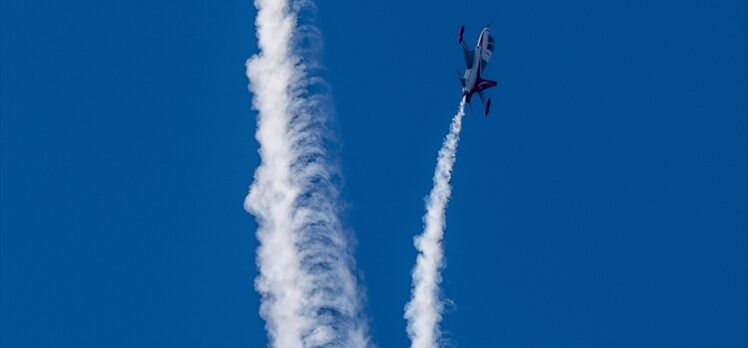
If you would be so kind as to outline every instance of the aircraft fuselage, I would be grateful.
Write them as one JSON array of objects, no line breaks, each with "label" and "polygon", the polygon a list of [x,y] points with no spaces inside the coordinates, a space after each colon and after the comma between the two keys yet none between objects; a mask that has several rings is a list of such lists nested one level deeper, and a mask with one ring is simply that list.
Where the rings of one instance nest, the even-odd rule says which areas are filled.
[{"label": "aircraft fuselage", "polygon": [[493,50],[494,41],[491,35],[489,27],[485,27],[482,31],[479,37],[475,48],[472,52],[472,63],[471,67],[466,69],[463,78],[464,83],[462,91],[467,102],[470,102],[473,93],[479,91],[480,76],[490,60]]}]

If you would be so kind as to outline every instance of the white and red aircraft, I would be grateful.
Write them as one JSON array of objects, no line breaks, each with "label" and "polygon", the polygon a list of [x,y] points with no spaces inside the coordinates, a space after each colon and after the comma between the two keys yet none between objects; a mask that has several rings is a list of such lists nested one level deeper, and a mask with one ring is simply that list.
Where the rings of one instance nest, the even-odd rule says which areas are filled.
[{"label": "white and red aircraft", "polygon": [[491,103],[490,99],[484,100],[484,96],[483,91],[489,88],[494,87],[498,84],[496,81],[488,80],[482,78],[482,74],[487,66],[492,54],[494,47],[494,40],[490,32],[490,25],[487,25],[482,31],[479,37],[476,47],[471,50],[463,41],[464,26],[460,27],[457,39],[458,43],[462,45],[467,69],[462,77],[458,71],[458,75],[462,86],[462,92],[466,102],[470,103],[472,95],[477,92],[484,107],[484,116],[488,115],[489,110]]}]

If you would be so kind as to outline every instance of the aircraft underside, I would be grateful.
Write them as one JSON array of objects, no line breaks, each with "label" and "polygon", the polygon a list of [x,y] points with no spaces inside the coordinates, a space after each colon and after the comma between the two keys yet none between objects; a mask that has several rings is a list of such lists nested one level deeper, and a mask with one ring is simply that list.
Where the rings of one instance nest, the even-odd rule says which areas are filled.
[{"label": "aircraft underside", "polygon": [[463,95],[467,103],[470,103],[473,94],[478,93],[481,101],[484,107],[484,116],[487,116],[491,105],[491,100],[484,97],[483,91],[490,88],[495,87],[498,83],[495,81],[481,78],[481,73],[487,66],[492,54],[494,42],[488,26],[484,28],[480,35],[475,49],[469,49],[463,40],[464,26],[461,26],[458,35],[458,43],[462,45],[465,60],[466,68],[464,76],[459,76],[460,82],[463,88]]}]

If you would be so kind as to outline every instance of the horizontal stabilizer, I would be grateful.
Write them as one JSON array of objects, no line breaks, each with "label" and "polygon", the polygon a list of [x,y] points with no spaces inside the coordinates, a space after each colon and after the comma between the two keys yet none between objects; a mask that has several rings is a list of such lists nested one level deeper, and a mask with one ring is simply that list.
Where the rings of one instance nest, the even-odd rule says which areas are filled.
[{"label": "horizontal stabilizer", "polygon": [[481,91],[494,87],[498,84],[496,81],[480,79],[477,83],[476,86],[476,91]]}]

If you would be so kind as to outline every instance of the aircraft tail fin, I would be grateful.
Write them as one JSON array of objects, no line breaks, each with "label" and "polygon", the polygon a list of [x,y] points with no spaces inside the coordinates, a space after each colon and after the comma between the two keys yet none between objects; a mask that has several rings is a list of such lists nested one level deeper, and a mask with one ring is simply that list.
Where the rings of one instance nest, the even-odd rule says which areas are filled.
[{"label": "aircraft tail fin", "polygon": [[484,109],[483,114],[484,116],[488,116],[491,104],[491,100],[490,98],[486,99],[483,93],[483,91],[479,91],[477,92],[480,98],[481,104],[482,104]]}]

